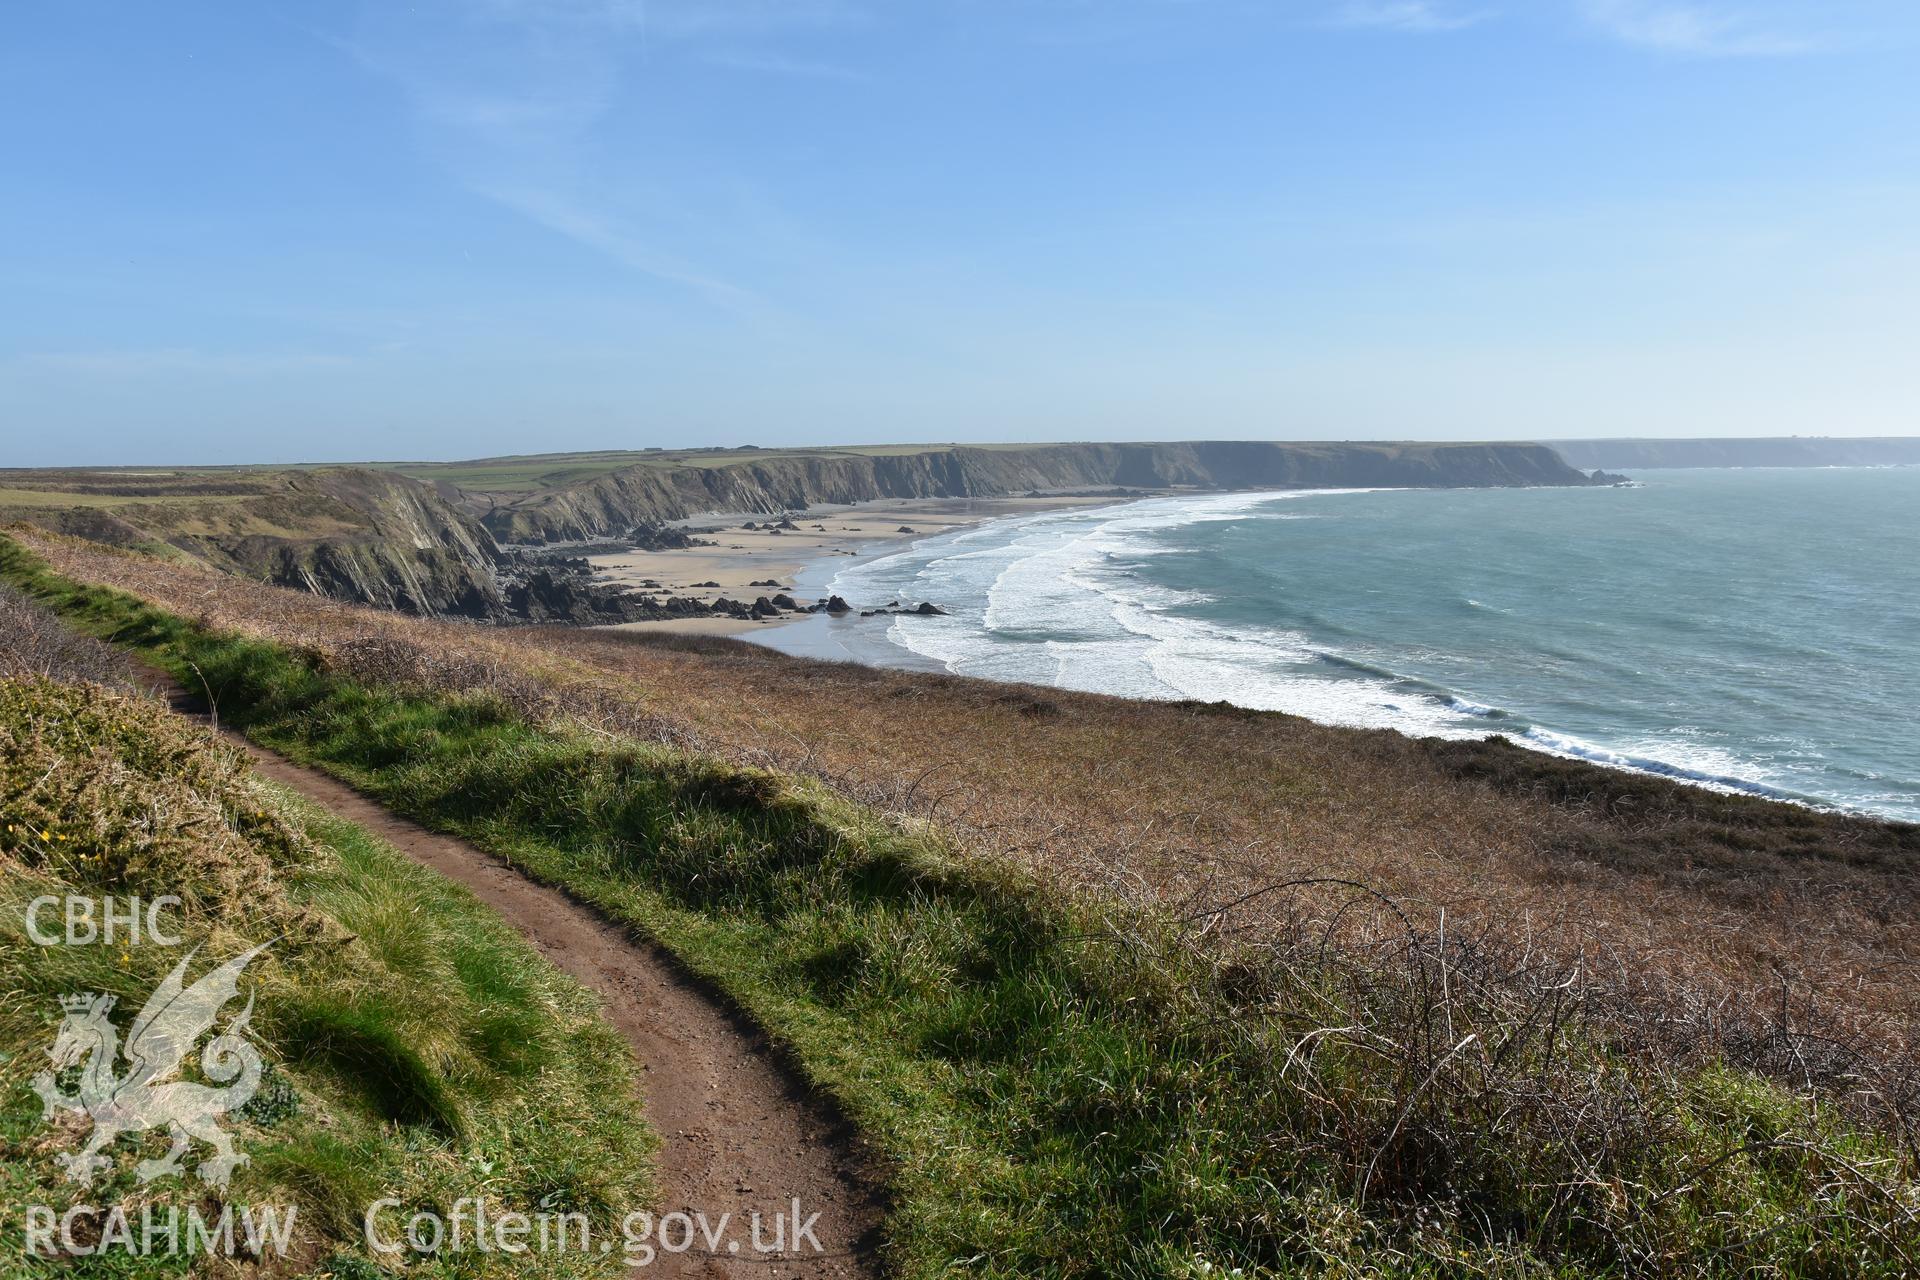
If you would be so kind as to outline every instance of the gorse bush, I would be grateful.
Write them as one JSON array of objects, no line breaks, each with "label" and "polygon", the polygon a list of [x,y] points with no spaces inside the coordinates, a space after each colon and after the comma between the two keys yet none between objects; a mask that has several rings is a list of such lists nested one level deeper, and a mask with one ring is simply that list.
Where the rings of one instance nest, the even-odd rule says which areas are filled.
[{"label": "gorse bush", "polygon": [[[0,680],[0,990],[0,1212],[17,1225],[28,1205],[143,1203],[202,1207],[207,1189],[186,1179],[135,1187],[133,1163],[166,1149],[164,1131],[121,1138],[106,1182],[84,1190],[62,1181],[29,1079],[45,1065],[63,995],[84,990],[115,994],[123,1020],[134,1015],[189,946],[200,948],[188,979],[255,945],[272,944],[247,970],[252,1032],[269,1063],[259,1092],[226,1122],[252,1162],[234,1175],[232,1203],[297,1207],[292,1253],[262,1260],[266,1274],[304,1275],[332,1252],[340,1275],[376,1274],[356,1254],[365,1209],[383,1195],[444,1207],[460,1196],[486,1194],[497,1208],[532,1211],[538,1199],[509,1189],[568,1187],[574,1205],[608,1220],[649,1203],[649,1139],[636,1117],[631,1059],[589,995],[553,970],[480,904],[356,830],[253,778],[240,752],[155,703],[92,684],[61,684],[37,677]],[[37,946],[26,934],[27,903],[42,895],[184,900],[168,917],[184,946]],[[205,1264],[188,1254],[54,1259],[21,1256],[23,1236],[10,1228],[0,1263],[4,1275],[171,1276]],[[410,1275],[518,1274],[498,1259],[420,1260]],[[581,1257],[553,1260],[554,1276],[618,1273],[619,1265]]]},{"label": "gorse bush", "polygon": [[1288,927],[1251,936],[1061,887],[1007,861],[963,854],[926,823],[882,821],[819,783],[540,719],[522,697],[431,686],[432,659],[384,653],[389,681],[358,676],[337,653],[307,655],[187,625],[121,596],[48,584],[76,615],[203,681],[225,717],[262,741],[331,770],[407,814],[469,838],[655,935],[777,1033],[893,1163],[892,1259],[900,1273],[1008,1276],[1395,1275],[1907,1276],[1917,1268],[1914,1154],[1898,1133],[1851,1121],[1823,1088],[1792,1088],[1612,1017],[1614,993],[1520,939],[1456,935],[1417,924],[1363,885],[1269,885],[1271,898],[1299,897]]}]

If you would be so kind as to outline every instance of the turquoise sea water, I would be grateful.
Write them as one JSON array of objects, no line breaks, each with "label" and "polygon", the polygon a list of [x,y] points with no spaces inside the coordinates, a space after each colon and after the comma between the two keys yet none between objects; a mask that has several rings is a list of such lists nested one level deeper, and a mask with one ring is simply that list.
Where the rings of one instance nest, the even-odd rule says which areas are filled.
[{"label": "turquoise sea water", "polygon": [[1339,723],[1458,737],[1500,732],[1535,747],[1724,786],[1920,820],[1920,469],[1648,471],[1637,489],[1327,491],[1182,497],[996,521],[842,569],[824,584],[862,608],[896,599],[939,603],[951,616],[886,618],[837,624],[836,642],[859,659],[1143,697],[1221,700]]}]

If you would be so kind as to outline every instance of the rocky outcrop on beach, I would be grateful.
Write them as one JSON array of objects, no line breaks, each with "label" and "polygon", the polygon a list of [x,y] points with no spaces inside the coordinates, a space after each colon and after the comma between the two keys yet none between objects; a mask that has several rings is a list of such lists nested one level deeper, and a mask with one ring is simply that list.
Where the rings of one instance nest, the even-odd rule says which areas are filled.
[{"label": "rocky outcrop on beach", "polygon": [[860,617],[907,615],[927,617],[936,616],[948,616],[948,611],[929,602],[924,601],[912,607],[903,606],[899,601],[892,601],[878,608],[860,610]]},{"label": "rocky outcrop on beach", "polygon": [[540,569],[509,585],[504,593],[508,612],[511,616],[530,622],[557,622],[581,624],[639,621],[646,616],[636,602],[615,594],[594,592],[583,576]]},{"label": "rocky outcrop on beach", "polygon": [[509,584],[504,593],[506,612],[501,621],[590,626],[640,622],[712,618],[762,622],[792,615],[827,611],[827,600],[803,605],[787,593],[757,597],[750,602],[721,596],[709,602],[687,597],[669,597],[594,583],[582,575],[558,574],[540,569]]},{"label": "rocky outcrop on beach", "polygon": [[625,536],[625,541],[632,549],[651,552],[692,548],[717,545],[713,540],[696,537],[687,530],[671,526],[655,521],[645,521],[632,528]]}]

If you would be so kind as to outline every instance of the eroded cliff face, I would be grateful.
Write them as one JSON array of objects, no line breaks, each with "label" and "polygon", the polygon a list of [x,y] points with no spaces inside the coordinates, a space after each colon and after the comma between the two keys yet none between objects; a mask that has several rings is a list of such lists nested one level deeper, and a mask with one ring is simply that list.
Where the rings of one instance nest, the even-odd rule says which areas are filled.
[{"label": "eroded cliff face", "polygon": [[1107,487],[1228,489],[1304,487],[1475,487],[1588,484],[1589,480],[1544,446],[1525,444],[1298,444],[1230,441],[1159,444],[1079,444],[1025,447],[954,447],[899,454],[826,453],[743,460],[710,466],[638,465],[492,509],[481,520],[502,543],[538,543],[606,537],[646,521],[676,520],[707,512],[767,512],[889,498],[994,497],[1036,491]]},{"label": "eroded cliff face", "polygon": [[392,473],[363,469],[333,469],[295,474],[289,482],[289,499],[358,516],[357,527],[325,538],[288,538],[256,535],[219,547],[245,571],[281,585],[299,586],[319,594],[419,614],[454,614],[478,618],[495,616],[504,609],[495,574],[502,555],[486,529],[430,487]]},{"label": "eroded cliff face", "polygon": [[227,572],[305,589],[333,598],[428,615],[496,616],[503,608],[495,573],[502,556],[491,535],[472,517],[430,487],[394,473],[364,468],[246,472],[216,487],[169,477],[146,481],[112,478],[111,496],[126,500],[109,508],[21,506],[18,516],[59,532],[166,555],[183,556]]}]

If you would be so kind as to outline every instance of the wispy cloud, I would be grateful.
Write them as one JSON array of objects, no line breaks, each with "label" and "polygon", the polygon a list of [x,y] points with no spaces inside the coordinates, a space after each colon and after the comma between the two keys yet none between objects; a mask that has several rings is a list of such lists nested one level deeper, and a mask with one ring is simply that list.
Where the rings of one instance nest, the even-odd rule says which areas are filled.
[{"label": "wispy cloud", "polygon": [[1438,32],[1458,30],[1478,24],[1490,16],[1487,12],[1458,10],[1431,0],[1350,0],[1337,8],[1331,19],[1332,25],[1361,28],[1374,28],[1410,32]]},{"label": "wispy cloud", "polygon": [[1667,53],[1699,57],[1780,57],[1811,52],[1817,41],[1805,34],[1776,24],[1750,10],[1707,4],[1675,3],[1670,0],[1580,0],[1586,20],[1614,38]]},{"label": "wispy cloud", "polygon": [[639,234],[592,208],[583,206],[564,193],[545,188],[480,187],[479,193],[547,228],[635,270],[700,292],[717,302],[749,308],[759,301],[751,292],[710,275],[658,248],[649,237]]},{"label": "wispy cloud", "polygon": [[403,93],[424,152],[473,192],[630,269],[732,309],[753,309],[756,295],[674,250],[675,226],[706,225],[712,220],[660,204],[668,187],[636,185],[631,156],[617,166],[605,163],[600,125],[618,106],[641,44],[701,40],[707,32],[753,37],[785,24],[834,20],[845,12],[836,4],[799,0],[793,5],[724,0],[701,4],[635,0],[430,0],[403,8],[382,2],[365,4],[352,38],[331,41]]}]

